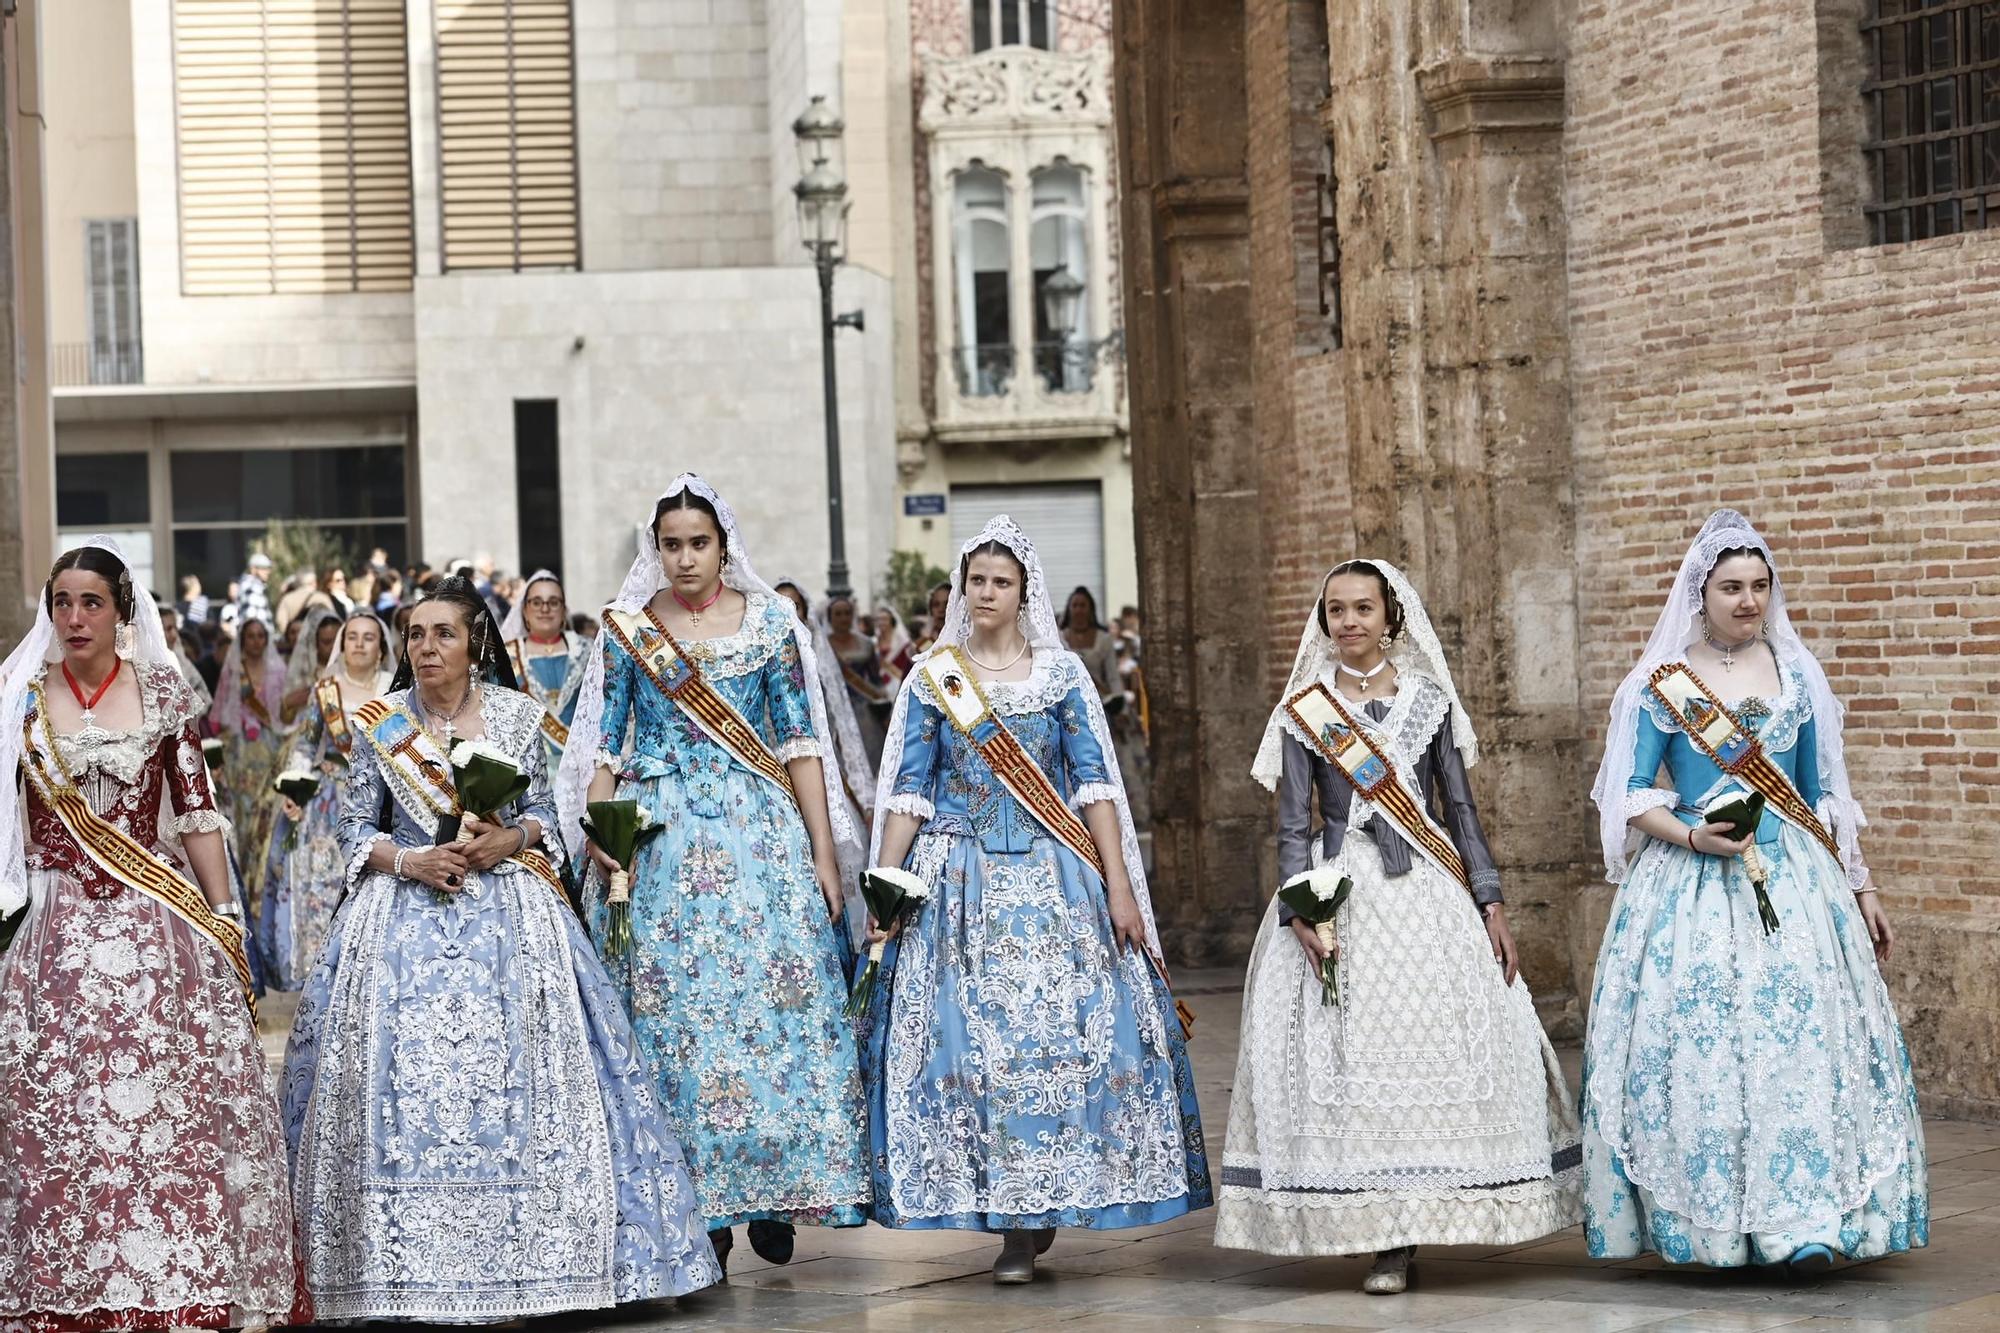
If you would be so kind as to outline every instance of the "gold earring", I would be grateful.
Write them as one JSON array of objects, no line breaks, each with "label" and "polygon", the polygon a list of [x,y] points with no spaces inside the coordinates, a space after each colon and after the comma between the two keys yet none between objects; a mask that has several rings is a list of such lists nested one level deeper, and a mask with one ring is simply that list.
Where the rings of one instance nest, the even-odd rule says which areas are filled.
[{"label": "gold earring", "polygon": [[1393,644],[1393,636],[1386,631],[1380,637],[1378,641],[1378,647],[1384,651],[1388,650]]}]

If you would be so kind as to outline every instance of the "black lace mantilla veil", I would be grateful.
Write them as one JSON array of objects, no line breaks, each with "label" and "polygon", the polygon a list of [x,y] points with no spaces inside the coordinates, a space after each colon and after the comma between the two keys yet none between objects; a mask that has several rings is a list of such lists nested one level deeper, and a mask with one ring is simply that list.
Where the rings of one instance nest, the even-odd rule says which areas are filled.
[{"label": "black lace mantilla veil", "polygon": [[[418,606],[440,600],[452,602],[468,613],[470,646],[474,654],[474,676],[483,683],[513,689],[520,687],[505,649],[500,630],[487,604],[471,581],[461,576],[450,576],[441,580],[419,599]],[[398,666],[390,686],[391,692],[413,688],[414,678],[410,656],[399,643],[395,646]]]}]

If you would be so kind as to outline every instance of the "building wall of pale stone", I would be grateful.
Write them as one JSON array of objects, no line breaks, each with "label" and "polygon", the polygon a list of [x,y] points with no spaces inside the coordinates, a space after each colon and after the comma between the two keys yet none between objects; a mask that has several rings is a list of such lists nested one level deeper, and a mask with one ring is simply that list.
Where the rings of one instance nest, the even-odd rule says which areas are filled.
[{"label": "building wall of pale stone", "polygon": [[[515,399],[558,400],[565,571],[575,606],[597,606],[615,594],[634,552],[633,535],[652,501],[681,470],[699,471],[734,505],[758,568],[820,579],[828,559],[817,284],[810,268],[797,267],[610,274],[458,276],[419,280],[416,323],[424,354],[418,374],[423,555],[436,560],[487,550],[503,568],[519,568],[513,486],[491,484],[495,442],[513,439]],[[881,445],[894,431],[887,283],[862,269],[842,269],[837,292],[843,307],[864,310],[869,332],[842,334],[838,345],[847,547],[857,586],[865,592],[888,558],[894,455]]]},{"label": "building wall of pale stone", "polygon": [[[1700,0],[1669,0],[1640,7],[1581,6],[1570,31],[1566,141],[1582,682],[1595,748],[1609,695],[1641,644],[1694,527],[1718,504],[1742,508],[1774,543],[1792,613],[1847,709],[1847,761],[1870,822],[1863,845],[1901,937],[1885,971],[1902,1012],[1927,1105],[2000,1113],[1990,1035],[2000,1024],[2000,844],[1994,833],[2000,774],[2000,237],[1982,233],[1866,248],[1852,182],[1860,173],[1858,3],[1732,5],[1725,18]],[[1592,885],[1584,894],[1599,921],[1610,890]]]}]

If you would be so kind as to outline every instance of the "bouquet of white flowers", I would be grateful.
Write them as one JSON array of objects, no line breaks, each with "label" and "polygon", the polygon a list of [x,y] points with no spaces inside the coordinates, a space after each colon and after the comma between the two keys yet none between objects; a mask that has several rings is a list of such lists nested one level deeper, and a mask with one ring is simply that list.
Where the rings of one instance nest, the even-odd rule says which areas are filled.
[{"label": "bouquet of white flowers", "polygon": [[[450,752],[449,760],[461,811],[491,821],[497,820],[497,812],[527,791],[530,779],[515,759],[497,747],[483,740],[460,741]],[[462,814],[447,814],[440,819],[437,841],[440,845],[458,840],[461,832]]]},{"label": "bouquet of white flowers", "polygon": [[1333,923],[1337,911],[1351,893],[1352,881],[1324,865],[1294,876],[1278,891],[1280,900],[1313,928],[1320,944],[1330,952],[1319,968],[1323,1006],[1338,1006],[1340,1002],[1337,975],[1337,959],[1332,952],[1337,942]]},{"label": "bouquet of white flowers", "polygon": [[[871,916],[880,929],[888,932],[908,916],[913,916],[920,910],[931,894],[930,886],[914,873],[897,868],[878,868],[863,872],[860,885]],[[854,984],[846,1008],[849,1018],[865,1013],[871,998],[887,940],[878,940],[870,946],[867,965]]]},{"label": "bouquet of white flowers", "polygon": [[[314,799],[321,784],[321,778],[318,772],[296,767],[289,767],[273,780],[273,790],[303,809]],[[293,822],[286,830],[284,846],[288,852],[294,846],[297,834],[297,823]]]}]

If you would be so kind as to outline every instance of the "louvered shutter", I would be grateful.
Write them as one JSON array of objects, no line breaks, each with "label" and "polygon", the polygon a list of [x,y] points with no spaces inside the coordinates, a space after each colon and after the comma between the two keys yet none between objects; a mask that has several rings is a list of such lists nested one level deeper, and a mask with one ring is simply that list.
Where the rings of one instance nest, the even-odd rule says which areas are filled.
[{"label": "louvered shutter", "polygon": [[1095,482],[1015,485],[958,485],[950,489],[950,519],[953,555],[995,515],[1007,513],[1035,543],[1058,619],[1063,614],[1069,594],[1077,585],[1091,589],[1102,614],[1105,595],[1103,506],[1100,485]]},{"label": "louvered shutter", "polygon": [[409,290],[414,269],[407,76],[408,56],[403,0],[174,0],[173,22],[180,185],[182,288],[189,296]]},{"label": "louvered shutter", "polygon": [[438,0],[434,10],[444,269],[448,271],[483,270],[572,269],[580,266],[572,19],[569,0]]}]

